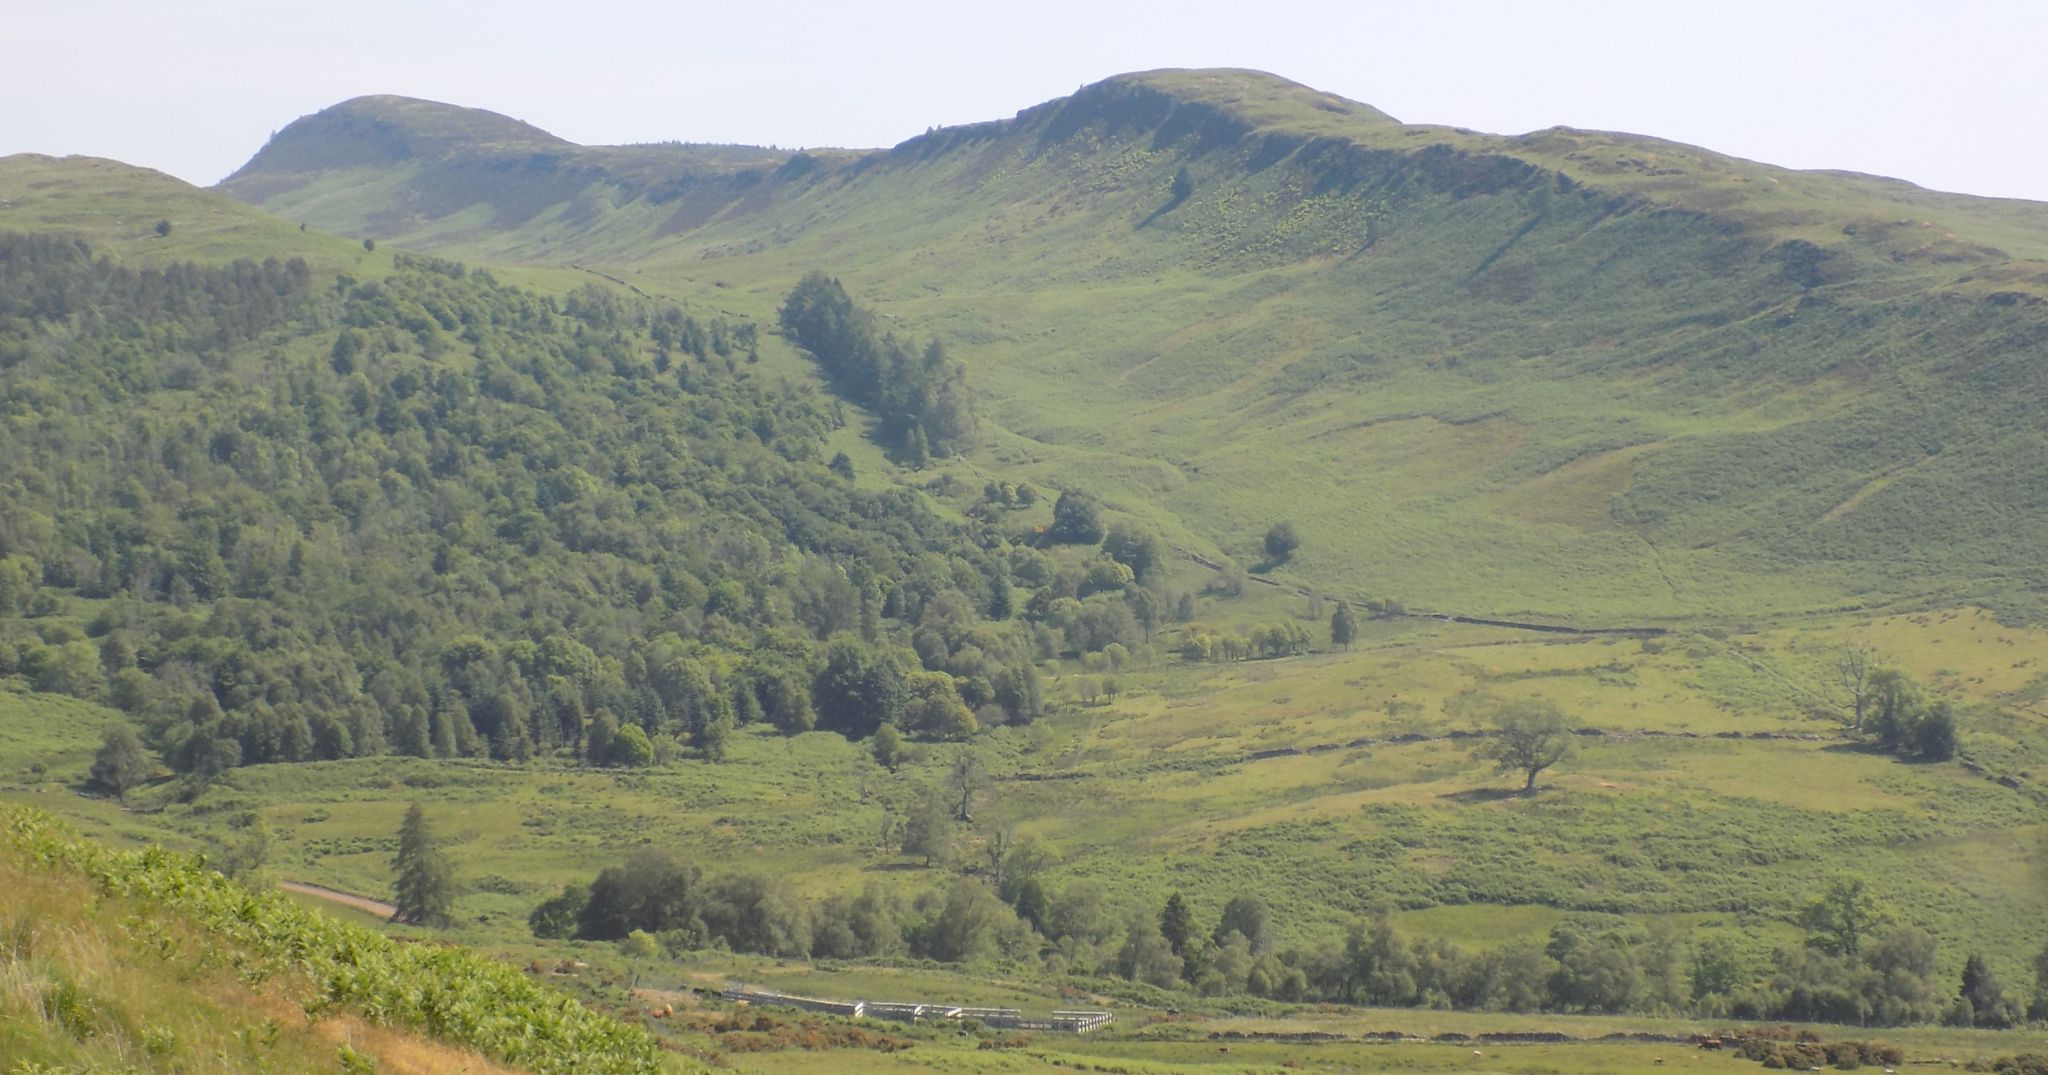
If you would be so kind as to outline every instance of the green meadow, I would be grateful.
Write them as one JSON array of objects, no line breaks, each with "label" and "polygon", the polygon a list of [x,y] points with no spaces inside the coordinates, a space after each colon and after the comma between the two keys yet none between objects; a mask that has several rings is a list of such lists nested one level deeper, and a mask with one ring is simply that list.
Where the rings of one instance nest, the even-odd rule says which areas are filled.
[{"label": "green meadow", "polygon": [[[1845,737],[1827,699],[1824,664],[1840,636],[1834,626],[1735,634],[1679,633],[1656,639],[1533,638],[1526,632],[1415,620],[1375,620],[1352,650],[1214,666],[1164,657],[1120,673],[1114,700],[1066,701],[1034,726],[994,730],[966,748],[931,743],[895,774],[872,765],[863,746],[823,732],[783,739],[761,728],[740,734],[724,764],[681,762],[639,773],[390,758],[240,768],[188,804],[145,788],[130,809],[76,794],[106,712],[53,695],[7,694],[11,796],[72,815],[87,833],[203,850],[233,834],[228,821],[254,810],[271,829],[270,875],[381,897],[389,891],[397,819],[410,801],[425,802],[464,884],[455,936],[481,943],[526,943],[525,916],[537,902],[645,845],[668,849],[709,871],[768,870],[808,897],[854,893],[871,884],[912,897],[949,876],[883,843],[884,821],[942,779],[958,750],[973,749],[995,777],[962,844],[964,867],[999,818],[1056,846],[1055,882],[1098,881],[1140,909],[1178,890],[1206,915],[1240,893],[1265,899],[1286,942],[1330,944],[1352,919],[1391,905],[1404,929],[1478,948],[1542,939],[1569,914],[1733,932],[1759,945],[1796,938],[1795,914],[1836,874],[1862,873],[1903,916],[1936,932],[1947,961],[1981,950],[2015,981],[2048,935],[2041,904],[2048,846],[2036,770],[2048,723],[2007,700],[2042,679],[2025,654],[2044,652],[2044,635],[1964,612],[1877,621],[1865,631],[1917,665],[1967,698],[1963,761],[1920,765],[1866,750]],[[1575,756],[1545,776],[1533,799],[1472,753],[1485,714],[1500,701],[1527,696],[1556,700],[1581,730]],[[1097,674],[1072,666],[1051,681],[1056,698]],[[1276,612],[1300,601],[1271,594]]]},{"label": "green meadow", "polygon": [[[998,732],[974,744],[998,777],[977,814],[1013,818],[1059,848],[1056,881],[1099,880],[1142,907],[1178,890],[1206,914],[1237,893],[1263,896],[1288,942],[1329,943],[1350,917],[1391,902],[1401,929],[1479,950],[1542,939],[1573,916],[1736,936],[1757,947],[1797,942],[1796,911],[1839,871],[1865,875],[1902,916],[1937,932],[1947,961],[1983,949],[2012,981],[2040,943],[2048,838],[2032,777],[2017,791],[1951,763],[1921,766],[1852,749],[1803,703],[1836,626],[1707,637],[1531,640],[1526,633],[1419,621],[1374,621],[1351,651],[1221,666],[1164,661],[1128,671],[1115,701],[1065,705],[1030,729]],[[825,997],[925,998],[1030,1008],[1106,1003],[1120,1014],[1116,1030],[1090,1040],[1046,1039],[989,1053],[945,1034],[916,1033],[902,1054],[841,1047],[732,1056],[730,1032],[654,1024],[680,1046],[738,1070],[1073,1069],[1126,1071],[1323,1070],[1642,1071],[1666,1063],[1714,1070],[1748,1063],[1668,1043],[1498,1044],[1362,1044],[1362,1034],[1561,1033],[1580,1040],[1618,1033],[1688,1035],[1718,1029],[1713,1020],[1399,1011],[1189,1001],[1097,979],[1047,979],[1035,966],[808,963],[714,952],[646,960],[591,942],[535,942],[524,929],[532,904],[642,845],[669,849],[712,872],[766,869],[813,897],[878,885],[911,895],[945,876],[880,844],[884,804],[940,779],[952,749],[942,746],[889,775],[836,735],[741,735],[725,764],[679,763],[641,775],[393,758],[242,768],[189,804],[143,789],[127,810],[77,792],[103,712],[67,699],[13,692],[0,697],[11,733],[6,798],[55,810],[97,838],[213,851],[232,818],[254,810],[270,828],[273,848],[260,878],[303,880],[382,898],[389,892],[397,819],[409,802],[424,802],[463,885],[451,937],[520,964],[589,963],[568,985],[615,1009],[631,997],[693,997],[731,977]],[[1966,612],[1876,621],[1866,636],[1941,658],[1923,674],[1949,676],[1971,698],[1967,759],[1991,746],[2038,758],[2048,728],[1999,702],[2040,683],[2020,653],[2041,652],[2042,636]],[[1473,698],[1528,694],[1556,698],[1591,735],[1529,801],[1448,733],[1473,727]],[[2029,1034],[1906,1029],[1867,1032],[1924,1059],[2001,1055],[2041,1045]],[[1231,1032],[1337,1035],[1331,1042],[1210,1040]]]}]

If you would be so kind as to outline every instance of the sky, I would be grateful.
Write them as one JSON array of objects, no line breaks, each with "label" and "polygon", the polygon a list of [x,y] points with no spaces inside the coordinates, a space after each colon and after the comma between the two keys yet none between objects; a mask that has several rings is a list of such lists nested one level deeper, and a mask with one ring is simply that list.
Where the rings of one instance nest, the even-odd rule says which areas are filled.
[{"label": "sky", "polygon": [[1559,125],[1649,134],[1788,167],[1847,169],[1903,178],[1936,189],[2048,201],[2048,3],[2043,0],[1634,2],[1433,0],[1094,2],[881,2],[517,0],[327,0],[7,0],[0,41],[0,153],[92,154],[152,167],[204,186],[227,176],[292,119],[360,94],[394,93],[492,109],[585,144],[676,140],[798,146],[889,146],[932,127],[999,118],[1117,73],[1164,67],[1243,67],[1264,70],[1375,106],[1399,119],[1510,134]]}]

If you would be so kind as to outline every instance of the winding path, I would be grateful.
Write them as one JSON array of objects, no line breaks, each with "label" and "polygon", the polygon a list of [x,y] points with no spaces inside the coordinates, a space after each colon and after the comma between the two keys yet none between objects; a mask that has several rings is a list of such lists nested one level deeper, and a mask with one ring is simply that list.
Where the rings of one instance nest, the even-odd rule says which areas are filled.
[{"label": "winding path", "polygon": [[356,909],[388,920],[396,914],[396,908],[392,904],[308,883],[289,881],[279,881],[277,887],[286,891],[314,897]]}]

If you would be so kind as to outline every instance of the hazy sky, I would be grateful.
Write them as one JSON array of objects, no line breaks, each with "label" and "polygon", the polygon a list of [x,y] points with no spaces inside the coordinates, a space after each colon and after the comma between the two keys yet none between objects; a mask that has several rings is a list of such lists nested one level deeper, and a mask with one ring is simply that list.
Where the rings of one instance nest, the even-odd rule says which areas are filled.
[{"label": "hazy sky", "polygon": [[397,93],[499,110],[581,143],[680,140],[807,146],[887,146],[931,127],[1001,117],[1115,73],[1161,67],[1224,66],[1259,68],[1377,106],[1400,119],[1514,133],[1560,124],[1652,134],[1787,166],[1843,168],[1895,176],[1940,189],[2048,200],[2048,0],[1605,2],[1210,2],[1133,3],[1044,0],[1014,4],[649,0],[642,2],[371,0],[6,0],[0,22],[0,152],[89,153],[158,168],[203,185],[224,177],[290,120],[358,94]]}]

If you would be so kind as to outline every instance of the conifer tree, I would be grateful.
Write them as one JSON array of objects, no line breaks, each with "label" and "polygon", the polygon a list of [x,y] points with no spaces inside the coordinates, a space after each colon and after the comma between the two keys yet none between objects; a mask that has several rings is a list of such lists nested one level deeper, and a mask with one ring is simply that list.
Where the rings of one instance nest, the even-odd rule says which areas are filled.
[{"label": "conifer tree", "polygon": [[444,856],[435,848],[432,834],[420,805],[416,802],[410,806],[399,831],[399,847],[392,864],[397,874],[392,921],[419,925],[440,926],[448,924],[454,896],[454,885],[452,871]]},{"label": "conifer tree", "polygon": [[1331,640],[1333,644],[1347,650],[1355,639],[1357,627],[1355,617],[1348,603],[1340,601],[1337,605],[1331,619]]},{"label": "conifer tree", "polygon": [[1169,897],[1162,911],[1160,923],[1160,932],[1176,956],[1183,954],[1193,929],[1191,912],[1180,893],[1175,891]]}]

